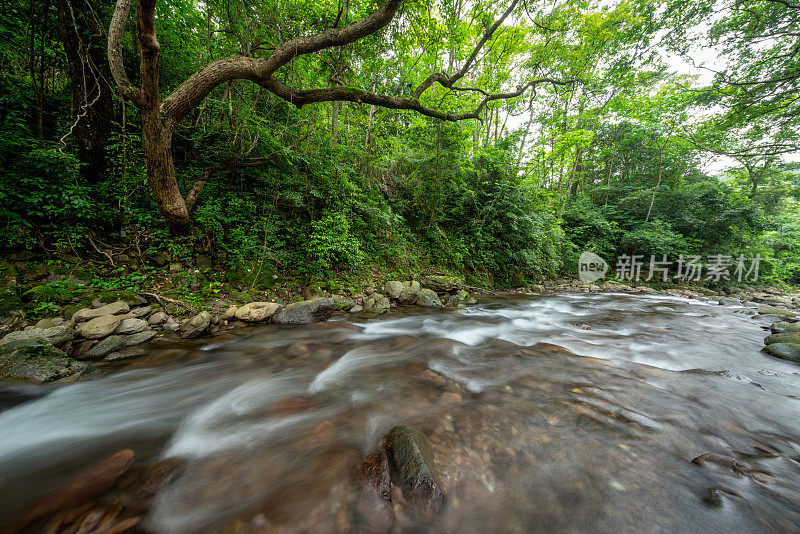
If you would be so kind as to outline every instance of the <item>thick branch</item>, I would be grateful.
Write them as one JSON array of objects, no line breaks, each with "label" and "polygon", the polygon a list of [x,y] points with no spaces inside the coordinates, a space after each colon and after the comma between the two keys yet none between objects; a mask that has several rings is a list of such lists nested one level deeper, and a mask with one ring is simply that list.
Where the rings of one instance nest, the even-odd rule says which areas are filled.
[{"label": "thick branch", "polygon": [[122,95],[132,101],[137,105],[141,105],[141,91],[131,83],[124,69],[122,52],[125,29],[130,14],[131,0],[117,0],[116,6],[113,13],[109,29],[107,49],[111,74]]},{"label": "thick branch", "polygon": [[277,96],[293,104],[299,108],[307,104],[329,101],[346,101],[361,104],[368,104],[391,109],[399,109],[412,110],[429,117],[453,122],[470,119],[480,119],[480,113],[487,104],[493,101],[513,98],[521,96],[527,89],[545,83],[562,86],[574,84],[577,80],[558,80],[550,78],[541,78],[531,81],[520,87],[516,91],[505,93],[487,94],[473,111],[459,113],[449,113],[425,107],[415,97],[393,97],[364,91],[356,88],[340,87],[332,87],[323,89],[295,90],[275,79],[271,78],[260,84]]},{"label": "thick branch", "polygon": [[156,0],[140,0],[136,12],[137,29],[140,53],[140,70],[142,78],[142,86],[141,90],[143,104],[151,109],[159,105],[159,69],[158,65],[160,46],[157,40],[155,26],[155,6]]},{"label": "thick branch", "polygon": [[194,74],[177,88],[162,102],[162,116],[170,122],[177,123],[192,109],[201,103],[212,90],[221,84],[233,79],[247,79],[258,83],[267,80],[280,68],[296,57],[325,49],[349,44],[378,31],[390,22],[402,4],[404,0],[385,0],[382,6],[366,17],[341,29],[334,28],[313,36],[294,38],[280,45],[268,57],[261,59],[245,57],[231,57],[210,63]]}]

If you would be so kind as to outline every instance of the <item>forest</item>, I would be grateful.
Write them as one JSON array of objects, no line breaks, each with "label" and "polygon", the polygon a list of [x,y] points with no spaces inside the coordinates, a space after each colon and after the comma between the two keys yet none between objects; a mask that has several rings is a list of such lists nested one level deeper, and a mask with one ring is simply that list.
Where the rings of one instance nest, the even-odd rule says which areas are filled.
[{"label": "forest", "polygon": [[0,246],[7,252],[31,251],[53,260],[109,267],[108,255],[123,254],[132,272],[171,262],[230,270],[254,261],[266,263],[300,285],[325,285],[381,273],[434,271],[462,276],[482,287],[517,287],[573,272],[577,256],[586,249],[609,259],[621,254],[690,255],[728,254],[764,257],[761,278],[772,284],[800,282],[797,155],[800,63],[797,52],[800,7],[781,0],[684,2],[663,0],[503,2],[272,2],[106,2],[94,0],[12,0],[1,16],[0,95]]}]

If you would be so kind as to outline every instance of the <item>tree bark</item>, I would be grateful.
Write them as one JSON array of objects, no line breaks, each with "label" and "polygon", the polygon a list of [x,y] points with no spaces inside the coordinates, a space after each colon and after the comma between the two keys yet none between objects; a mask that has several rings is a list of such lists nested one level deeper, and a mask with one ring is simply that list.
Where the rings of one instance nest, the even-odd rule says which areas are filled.
[{"label": "tree bark", "polygon": [[72,114],[75,118],[71,132],[74,136],[78,149],[79,160],[86,164],[81,167],[81,173],[85,179],[91,183],[96,183],[104,177],[108,165],[106,151],[111,133],[114,109],[112,91],[108,82],[109,74],[104,52],[97,41],[101,38],[101,33],[91,0],[58,0],[58,19],[60,36],[67,58],[72,88]]}]

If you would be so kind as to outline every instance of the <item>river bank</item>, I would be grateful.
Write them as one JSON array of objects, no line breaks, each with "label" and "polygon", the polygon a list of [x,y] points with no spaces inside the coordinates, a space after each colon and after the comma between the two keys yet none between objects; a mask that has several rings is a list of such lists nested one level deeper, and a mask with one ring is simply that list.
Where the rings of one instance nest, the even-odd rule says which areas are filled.
[{"label": "river bank", "polygon": [[[477,303],[476,298],[566,292],[621,292],[662,294],[743,306],[740,313],[765,315],[777,319],[766,350],[774,356],[800,361],[800,341],[794,324],[800,304],[800,295],[775,288],[730,287],[721,291],[700,286],[673,285],[666,287],[622,284],[613,280],[588,285],[574,279],[548,280],[522,288],[501,291],[468,285],[458,276],[433,273],[413,274],[396,280],[375,278],[346,288],[330,282],[325,290],[317,286],[303,287],[284,282],[272,265],[251,265],[236,272],[223,273],[171,264],[160,271],[145,271],[144,275],[121,267],[103,283],[95,274],[67,264],[26,262],[20,258],[14,263],[4,262],[0,267],[3,284],[0,291],[5,294],[0,322],[0,379],[44,383],[82,380],[125,367],[125,362],[144,356],[153,346],[172,343],[179,339],[206,337],[264,324],[305,324],[329,319],[333,313],[367,317],[388,313],[404,306],[455,309]],[[222,283],[212,278],[228,279]]]}]

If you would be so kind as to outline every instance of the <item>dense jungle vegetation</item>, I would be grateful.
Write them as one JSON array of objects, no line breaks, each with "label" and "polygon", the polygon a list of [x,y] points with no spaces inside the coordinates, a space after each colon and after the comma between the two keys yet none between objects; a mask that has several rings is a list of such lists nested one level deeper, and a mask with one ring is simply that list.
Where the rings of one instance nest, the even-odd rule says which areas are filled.
[{"label": "dense jungle vegetation", "polygon": [[332,0],[309,2],[290,0],[139,0],[9,0],[0,15],[0,247],[7,254],[30,249],[62,262],[103,261],[123,251],[134,265],[212,265],[225,270],[265,259],[286,277],[321,284],[359,273],[435,270],[463,275],[477,285],[518,286],[572,271],[580,251],[591,250],[609,259],[618,254],[761,254],[763,279],[772,284],[800,282],[800,166],[796,162],[800,116],[800,6],[789,0],[704,0],[689,3],[675,0],[508,0],[503,2]]}]

